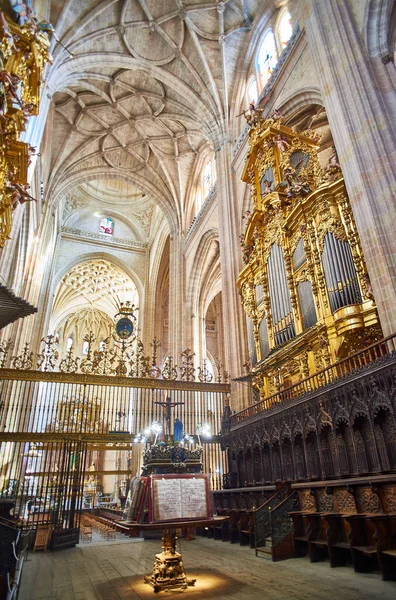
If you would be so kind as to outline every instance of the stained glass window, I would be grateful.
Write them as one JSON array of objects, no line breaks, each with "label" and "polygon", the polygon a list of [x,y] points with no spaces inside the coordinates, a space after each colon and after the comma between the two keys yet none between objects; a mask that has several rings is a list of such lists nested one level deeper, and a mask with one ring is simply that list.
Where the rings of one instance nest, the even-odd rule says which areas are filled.
[{"label": "stained glass window", "polygon": [[261,84],[264,87],[276,65],[278,60],[277,55],[274,35],[272,31],[268,31],[264,38],[259,51],[257,60],[258,64],[258,68],[260,76]]},{"label": "stained glass window", "polygon": [[256,78],[252,78],[249,82],[247,90],[248,102],[254,102],[254,104],[257,100],[258,94],[258,87]]},{"label": "stained glass window", "polygon": [[68,337],[67,340],[67,351],[69,351],[73,345],[73,339],[72,337]]},{"label": "stained glass window", "polygon": [[101,220],[100,225],[100,233],[110,235],[114,234],[113,233],[114,227],[114,223],[112,219],[106,217]]},{"label": "stained glass window", "polygon": [[84,340],[82,352],[83,355],[87,355],[89,350],[89,344],[86,340],[85,342]]},{"label": "stained glass window", "polygon": [[289,40],[290,40],[292,33],[292,28],[293,30],[292,24],[291,17],[288,11],[285,11],[279,23],[278,32],[279,38],[281,45],[282,49],[287,46]]}]

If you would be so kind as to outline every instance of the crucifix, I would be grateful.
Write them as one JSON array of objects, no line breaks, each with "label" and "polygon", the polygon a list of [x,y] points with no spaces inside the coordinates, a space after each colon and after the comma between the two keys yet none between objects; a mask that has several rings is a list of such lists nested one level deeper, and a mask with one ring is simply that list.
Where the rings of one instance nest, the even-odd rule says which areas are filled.
[{"label": "crucifix", "polygon": [[[157,404],[163,407],[164,429],[164,433],[170,436],[171,434],[171,409],[178,405],[184,405],[184,402],[172,402],[171,397],[167,396],[165,401],[158,401],[153,404]],[[166,427],[166,432],[165,430]]]}]

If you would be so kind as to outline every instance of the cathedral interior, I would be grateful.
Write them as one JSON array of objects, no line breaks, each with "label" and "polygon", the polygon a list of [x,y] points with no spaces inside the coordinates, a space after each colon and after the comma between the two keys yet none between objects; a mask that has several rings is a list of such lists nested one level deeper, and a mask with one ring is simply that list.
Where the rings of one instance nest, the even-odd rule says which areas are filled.
[{"label": "cathedral interior", "polygon": [[[151,598],[153,588],[141,585],[159,543],[146,531],[154,495],[145,500],[146,480],[156,476],[204,478],[211,490],[207,521],[178,528],[188,575],[198,573],[196,584],[183,593],[204,598],[262,598],[265,587],[269,600],[319,598],[359,599],[396,597],[396,72],[396,0],[1,0],[0,5],[0,534],[0,600]],[[175,592],[184,569],[169,565],[151,576],[155,591]]]}]

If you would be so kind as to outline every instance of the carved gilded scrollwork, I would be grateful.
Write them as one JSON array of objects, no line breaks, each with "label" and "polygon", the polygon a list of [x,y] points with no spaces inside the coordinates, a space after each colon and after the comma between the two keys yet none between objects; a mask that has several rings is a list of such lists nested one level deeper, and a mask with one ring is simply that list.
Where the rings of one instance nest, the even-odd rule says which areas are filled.
[{"label": "carved gilded scrollwork", "polygon": [[325,196],[315,205],[316,231],[320,253],[323,253],[325,235],[330,232],[334,234],[337,239],[341,241],[348,241],[347,234],[340,217],[335,211],[331,209],[328,202],[330,200]]},{"label": "carved gilded scrollwork", "polygon": [[300,373],[301,375],[301,379],[303,379],[308,378],[310,374],[309,363],[309,358],[308,351],[305,351],[298,355],[297,360],[299,364]]},{"label": "carved gilded scrollwork", "polygon": [[[353,337],[362,345],[365,341],[354,333],[359,328],[360,333],[378,323],[374,299],[352,213],[340,171],[332,158],[331,171],[322,171],[318,157],[320,137],[315,131],[296,132],[284,125],[282,119],[258,119],[249,130],[249,150],[242,179],[251,186],[254,211],[241,238],[241,245],[246,266],[240,275],[238,283],[245,312],[252,322],[252,331],[257,352],[258,365],[249,365],[253,375],[261,378],[265,385],[260,387],[260,394],[274,392],[279,389],[274,376],[279,376],[290,385],[337,361],[346,347],[346,342]],[[265,312],[268,329],[269,352],[261,358],[260,339],[260,325]],[[256,284],[263,287],[263,301],[258,310],[255,292]],[[346,263],[332,270],[337,252],[341,254],[336,260]],[[352,253],[353,265],[347,246],[339,243],[349,243]],[[362,290],[363,298],[372,302],[362,302],[358,287]],[[344,289],[352,292],[342,295]],[[273,248],[274,243],[283,251]],[[268,271],[273,279],[268,281]],[[270,299],[270,289],[275,297]],[[289,369],[293,360],[295,368]],[[283,290],[278,296],[276,290]],[[309,281],[311,285],[301,285]]]},{"label": "carved gilded scrollwork", "polygon": [[0,205],[0,248],[5,245],[12,227],[12,213],[18,205],[35,199],[30,195],[27,177],[30,157],[36,149],[18,140],[24,130],[29,117],[38,114],[41,77],[45,65],[49,59],[49,41],[45,34],[39,32],[36,24],[32,19],[26,26],[20,26],[10,21],[1,12],[0,43]]},{"label": "carved gilded scrollwork", "polygon": [[317,241],[315,228],[313,219],[308,220],[306,225],[313,259],[314,271],[316,273],[318,285],[323,302],[326,307],[328,306],[328,300],[326,284],[321,260],[321,256],[317,245]]},{"label": "carved gilded scrollwork", "polygon": [[292,256],[294,252],[302,235],[300,230],[296,230],[289,238],[289,248]]}]

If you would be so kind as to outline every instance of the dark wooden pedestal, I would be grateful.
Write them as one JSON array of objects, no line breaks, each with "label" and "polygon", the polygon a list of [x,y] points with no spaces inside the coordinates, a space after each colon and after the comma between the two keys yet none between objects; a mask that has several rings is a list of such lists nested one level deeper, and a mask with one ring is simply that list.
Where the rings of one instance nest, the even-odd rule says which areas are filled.
[{"label": "dark wooden pedestal", "polygon": [[176,529],[164,529],[162,533],[162,552],[156,555],[153,571],[150,576],[145,576],[144,581],[152,586],[155,592],[178,589],[188,589],[186,588],[195,584],[196,579],[188,579],[184,571],[183,563],[181,554],[176,551],[176,541],[177,543]]},{"label": "dark wooden pedestal", "polygon": [[152,586],[155,593],[167,590],[184,589],[195,584],[196,579],[188,579],[185,573],[181,554],[176,551],[176,545],[177,539],[176,530],[182,528],[214,526],[226,521],[230,518],[228,517],[214,517],[209,519],[179,521],[177,522],[165,522],[146,524],[130,523],[129,527],[138,529],[140,531],[157,530],[162,529],[162,552],[156,555],[152,574],[144,576],[144,582]]}]

